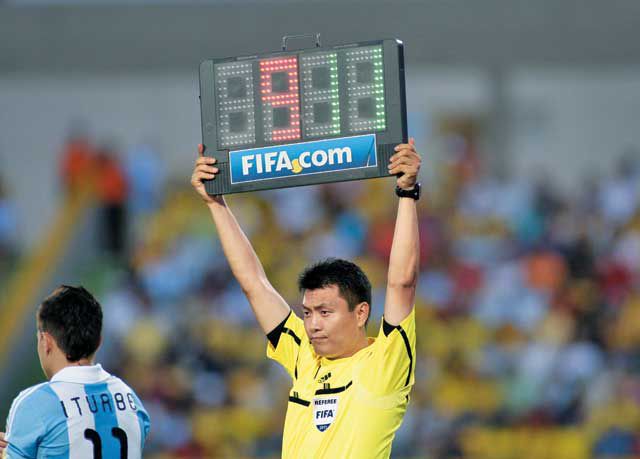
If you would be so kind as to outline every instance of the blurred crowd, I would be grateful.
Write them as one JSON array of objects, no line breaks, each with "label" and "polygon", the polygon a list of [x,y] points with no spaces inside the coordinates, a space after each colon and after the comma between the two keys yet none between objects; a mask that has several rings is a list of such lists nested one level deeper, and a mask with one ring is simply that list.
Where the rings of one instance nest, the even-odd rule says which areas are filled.
[{"label": "blurred crowd", "polygon": [[[588,181],[575,196],[559,192],[549,178],[530,181],[488,171],[474,150],[462,141],[441,164],[425,163],[437,169],[420,204],[421,266],[417,302],[418,347],[416,381],[408,411],[393,447],[393,457],[438,458],[537,459],[640,458],[640,263],[640,164],[633,151],[623,157],[616,168]],[[139,393],[154,422],[146,456],[153,459],[278,457],[290,381],[284,371],[265,357],[266,343],[248,304],[229,271],[206,208],[188,186],[188,177],[177,187],[167,185],[164,169],[149,147],[134,148],[117,163],[105,150],[95,158],[103,170],[108,164],[121,172],[106,175],[101,202],[107,222],[116,206],[124,207],[122,218],[133,228],[105,239],[105,246],[121,255],[117,264],[108,263],[79,280],[97,293],[105,309],[105,339],[99,359],[107,370],[119,374]],[[361,265],[375,286],[369,334],[376,336],[382,314],[387,261],[393,234],[397,201],[391,180],[380,179],[229,196],[228,202],[256,249],[274,286],[295,309],[302,297],[296,289],[297,274],[308,263],[331,255],[350,259]],[[70,142],[63,168],[69,187],[73,187],[73,168],[81,164],[83,145]],[[3,237],[2,195],[0,191],[0,251]]]},{"label": "blurred crowd", "polygon": [[127,263],[128,252],[132,235],[130,222],[138,222],[157,209],[164,192],[166,173],[163,163],[152,146],[145,144],[137,144],[120,153],[112,141],[107,141],[96,145],[82,129],[73,129],[61,151],[59,171],[61,186],[67,195],[72,197],[87,189],[94,194],[98,210],[98,225],[101,233],[98,237],[98,244],[103,254],[111,258],[118,264]]}]

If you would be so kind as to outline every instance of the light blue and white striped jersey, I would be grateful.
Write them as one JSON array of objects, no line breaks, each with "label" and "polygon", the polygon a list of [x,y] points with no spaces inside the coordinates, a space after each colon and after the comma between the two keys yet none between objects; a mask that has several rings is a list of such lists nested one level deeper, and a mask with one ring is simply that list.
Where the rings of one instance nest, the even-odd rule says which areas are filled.
[{"label": "light blue and white striped jersey", "polygon": [[142,457],[142,450],[150,428],[149,416],[136,394],[120,379],[108,373],[98,364],[93,366],[76,366],[63,368],[48,382],[32,387],[20,393],[13,403],[7,421],[6,439],[10,444],[5,451],[6,459],[39,459],[43,458],[68,459],[138,459]]}]

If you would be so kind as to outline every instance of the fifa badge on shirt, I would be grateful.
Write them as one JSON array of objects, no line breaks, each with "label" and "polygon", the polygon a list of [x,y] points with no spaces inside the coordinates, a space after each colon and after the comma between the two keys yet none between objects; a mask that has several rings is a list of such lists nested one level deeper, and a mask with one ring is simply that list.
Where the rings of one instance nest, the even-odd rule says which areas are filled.
[{"label": "fifa badge on shirt", "polygon": [[313,418],[316,428],[321,432],[327,430],[336,418],[339,398],[337,397],[332,397],[328,398],[313,398]]}]

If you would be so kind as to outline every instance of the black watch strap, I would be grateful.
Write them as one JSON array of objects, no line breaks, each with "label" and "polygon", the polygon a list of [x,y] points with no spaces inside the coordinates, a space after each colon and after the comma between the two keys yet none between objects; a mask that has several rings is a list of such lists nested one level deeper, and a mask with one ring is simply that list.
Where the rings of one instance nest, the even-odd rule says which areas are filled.
[{"label": "black watch strap", "polygon": [[406,197],[411,198],[417,201],[420,197],[420,187],[421,189],[420,183],[416,183],[413,188],[414,189],[409,190],[405,190],[397,186],[396,185],[395,192],[398,197]]}]

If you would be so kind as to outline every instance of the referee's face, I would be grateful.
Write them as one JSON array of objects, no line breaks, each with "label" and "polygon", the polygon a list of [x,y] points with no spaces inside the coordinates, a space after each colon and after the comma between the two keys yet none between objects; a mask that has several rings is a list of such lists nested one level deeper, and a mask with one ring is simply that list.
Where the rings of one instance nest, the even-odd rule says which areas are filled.
[{"label": "referee's face", "polygon": [[305,291],[303,299],[303,315],[306,332],[317,355],[329,358],[339,358],[348,357],[354,354],[363,347],[363,338],[366,343],[366,335],[364,326],[368,315],[368,303],[360,303],[354,310],[350,311],[347,301],[340,294],[337,285],[332,285],[324,288]]}]

